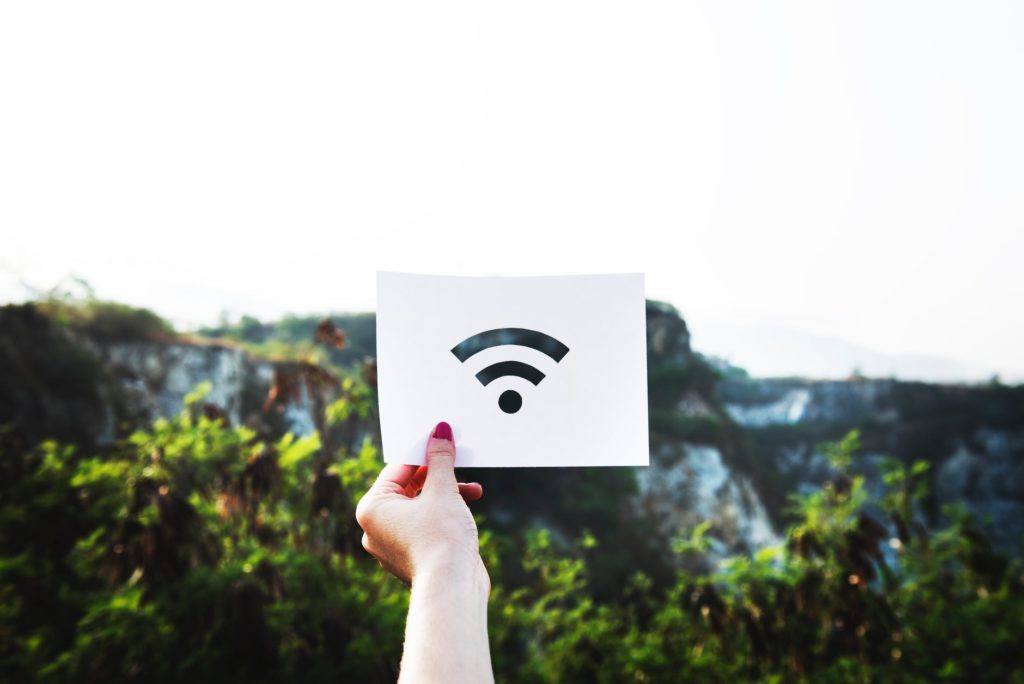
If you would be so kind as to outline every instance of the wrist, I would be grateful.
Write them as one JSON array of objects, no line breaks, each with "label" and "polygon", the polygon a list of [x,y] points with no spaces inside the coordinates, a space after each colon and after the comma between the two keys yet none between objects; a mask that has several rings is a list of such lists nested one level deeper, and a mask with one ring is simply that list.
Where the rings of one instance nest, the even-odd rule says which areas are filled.
[{"label": "wrist", "polygon": [[467,593],[481,596],[486,600],[490,590],[489,576],[479,555],[476,551],[472,553],[452,553],[436,554],[417,564],[412,577],[412,588],[421,587],[432,591],[450,589],[456,590],[463,594]]}]

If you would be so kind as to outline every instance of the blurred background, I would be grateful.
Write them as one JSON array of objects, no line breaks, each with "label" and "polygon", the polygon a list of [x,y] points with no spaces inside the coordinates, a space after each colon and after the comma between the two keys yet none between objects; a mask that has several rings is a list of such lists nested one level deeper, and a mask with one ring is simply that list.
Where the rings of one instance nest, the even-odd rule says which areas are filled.
[{"label": "blurred background", "polygon": [[375,387],[374,275],[377,270],[510,275],[640,271],[647,273],[651,468],[472,472],[486,487],[478,518],[493,583],[491,634],[496,675],[503,681],[676,681],[680,679],[1011,679],[1022,675],[1024,488],[1024,282],[1019,269],[1024,217],[1024,95],[1022,91],[1024,8],[1014,3],[902,2],[878,3],[311,3],[289,7],[264,3],[5,3],[0,12],[0,677],[11,681],[395,679],[407,593],[362,552],[351,509],[380,466]]}]

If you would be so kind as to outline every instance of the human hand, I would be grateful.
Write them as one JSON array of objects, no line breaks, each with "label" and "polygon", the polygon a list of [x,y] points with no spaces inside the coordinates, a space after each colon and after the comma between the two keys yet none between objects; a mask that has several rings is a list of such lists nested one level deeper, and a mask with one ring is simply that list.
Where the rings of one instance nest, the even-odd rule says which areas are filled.
[{"label": "human hand", "polygon": [[486,582],[486,572],[480,559],[476,525],[467,503],[483,497],[480,483],[458,483],[454,471],[455,447],[451,428],[445,421],[437,425],[428,441],[425,466],[389,464],[382,471],[374,484],[359,501],[356,511],[357,522],[364,531],[361,544],[387,570],[403,581],[411,583],[419,576],[436,571],[446,574],[467,570],[474,574],[482,572]]}]

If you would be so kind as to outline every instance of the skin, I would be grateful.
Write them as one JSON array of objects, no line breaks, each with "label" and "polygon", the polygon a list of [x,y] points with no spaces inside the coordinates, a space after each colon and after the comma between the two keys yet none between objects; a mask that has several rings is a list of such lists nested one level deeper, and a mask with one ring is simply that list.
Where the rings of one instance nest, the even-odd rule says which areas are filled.
[{"label": "skin", "polygon": [[[388,571],[412,587],[399,682],[493,682],[487,634],[487,601],[490,589],[489,577],[479,554],[477,528],[467,503],[481,498],[483,491],[480,483],[458,483],[454,471],[455,445],[452,440],[432,437],[428,440],[425,466],[389,464],[359,502],[355,517],[364,531],[363,546]],[[434,434],[445,434],[441,429],[440,423]]]}]

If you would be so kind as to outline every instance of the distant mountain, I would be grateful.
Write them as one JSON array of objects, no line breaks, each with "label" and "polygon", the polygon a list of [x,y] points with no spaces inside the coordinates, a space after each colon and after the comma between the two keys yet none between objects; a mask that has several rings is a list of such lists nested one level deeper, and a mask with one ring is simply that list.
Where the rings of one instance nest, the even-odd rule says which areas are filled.
[{"label": "distant mountain", "polygon": [[[888,354],[840,339],[817,335],[786,327],[770,325],[741,325],[708,321],[703,321],[694,337],[694,346],[702,352],[712,354],[746,370],[754,377],[800,377],[824,379],[843,379],[855,374],[872,377],[939,382],[986,382],[998,373],[996,369],[944,357],[919,354]],[[1015,383],[1024,382],[1024,371],[1001,376],[1001,381]]]}]

